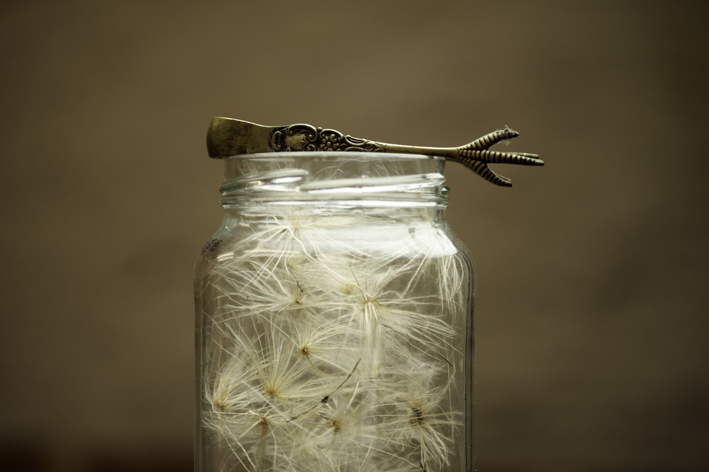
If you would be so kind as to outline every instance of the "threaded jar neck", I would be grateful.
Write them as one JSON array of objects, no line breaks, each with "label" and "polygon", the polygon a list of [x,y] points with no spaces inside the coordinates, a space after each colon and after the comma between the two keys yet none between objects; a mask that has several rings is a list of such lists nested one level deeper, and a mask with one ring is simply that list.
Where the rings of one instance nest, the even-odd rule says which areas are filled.
[{"label": "threaded jar neck", "polygon": [[226,207],[230,207],[263,203],[295,205],[376,206],[391,207],[432,207],[445,208],[448,203],[448,190],[444,185],[445,158],[417,155],[362,152],[295,152],[291,153],[268,153],[233,156],[225,159],[225,183],[219,188],[223,196],[221,202]]}]

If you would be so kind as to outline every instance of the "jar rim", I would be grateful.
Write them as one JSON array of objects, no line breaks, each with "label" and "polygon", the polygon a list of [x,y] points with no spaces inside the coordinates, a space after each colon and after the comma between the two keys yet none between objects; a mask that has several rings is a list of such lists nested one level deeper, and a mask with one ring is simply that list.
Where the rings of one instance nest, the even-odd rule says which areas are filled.
[{"label": "jar rim", "polygon": [[225,206],[253,201],[308,202],[326,201],[335,202],[349,201],[408,202],[413,205],[423,204],[446,207],[448,190],[444,186],[445,161],[444,157],[409,154],[362,152],[274,152],[236,155],[225,158],[225,180],[220,189],[223,196],[222,202]]}]

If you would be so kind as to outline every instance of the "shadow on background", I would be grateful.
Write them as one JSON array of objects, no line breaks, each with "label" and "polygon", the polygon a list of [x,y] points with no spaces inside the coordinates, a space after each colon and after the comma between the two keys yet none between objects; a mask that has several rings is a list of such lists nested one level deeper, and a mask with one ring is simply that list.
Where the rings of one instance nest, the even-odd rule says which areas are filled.
[{"label": "shadow on background", "polygon": [[276,2],[5,2],[0,6],[1,124],[2,279],[0,469],[30,471],[191,470],[193,418],[192,263],[222,218],[217,194],[223,163],[207,159],[204,137],[212,115],[230,116],[269,125],[303,122],[385,142],[435,146],[461,145],[506,124],[522,133],[508,149],[540,153],[547,163],[545,168],[495,167],[516,184],[511,190],[494,187],[455,163],[448,167],[451,225],[476,257],[478,272],[476,421],[478,470],[490,472],[545,471],[696,471],[709,469],[708,277],[709,244],[706,132],[709,123],[707,2],[456,2],[441,4],[420,1]]}]

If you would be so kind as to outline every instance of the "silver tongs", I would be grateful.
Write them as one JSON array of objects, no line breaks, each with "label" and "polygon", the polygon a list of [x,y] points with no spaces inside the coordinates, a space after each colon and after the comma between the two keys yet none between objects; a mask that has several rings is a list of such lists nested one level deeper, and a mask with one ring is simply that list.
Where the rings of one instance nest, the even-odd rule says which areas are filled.
[{"label": "silver tongs", "polygon": [[418,154],[443,157],[450,161],[459,162],[488,181],[501,186],[508,187],[512,186],[511,180],[492,171],[487,164],[494,163],[541,166],[545,163],[536,154],[517,152],[504,152],[490,151],[489,148],[496,143],[518,137],[519,133],[508,128],[492,132],[464,146],[451,148],[424,147],[390,144],[353,137],[331,129],[325,129],[304,124],[270,127],[230,118],[214,117],[207,133],[207,144],[209,156],[213,158],[222,158],[235,155],[272,152],[345,151],[376,152]]}]

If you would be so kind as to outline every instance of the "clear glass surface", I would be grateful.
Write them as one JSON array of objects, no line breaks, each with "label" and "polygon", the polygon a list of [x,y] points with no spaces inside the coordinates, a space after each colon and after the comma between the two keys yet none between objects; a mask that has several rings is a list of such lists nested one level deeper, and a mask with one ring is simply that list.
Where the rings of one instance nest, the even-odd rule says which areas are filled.
[{"label": "clear glass surface", "polygon": [[221,188],[225,212],[222,226],[204,247],[195,271],[196,325],[196,414],[195,470],[203,472],[230,471],[473,471],[473,334],[474,276],[472,259],[446,223],[447,188],[443,187],[445,160],[433,157],[367,153],[277,153],[226,158],[226,181]]}]

